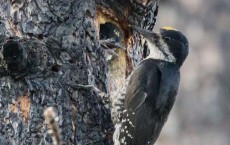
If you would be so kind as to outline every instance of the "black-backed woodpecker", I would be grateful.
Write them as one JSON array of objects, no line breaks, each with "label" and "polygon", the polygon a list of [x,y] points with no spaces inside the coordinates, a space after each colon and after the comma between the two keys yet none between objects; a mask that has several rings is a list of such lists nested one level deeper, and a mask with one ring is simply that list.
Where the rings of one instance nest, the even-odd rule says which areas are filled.
[{"label": "black-backed woodpecker", "polygon": [[126,93],[122,96],[124,97],[123,112],[121,115],[122,121],[116,124],[115,128],[116,128],[114,135],[114,145],[153,145],[158,137],[164,124],[165,123],[172,108],[177,94],[179,85],[180,77],[180,68],[185,60],[187,56],[189,51],[188,46],[188,41],[184,35],[180,32],[170,27],[165,27],[160,29],[160,32],[157,33],[146,30],[136,26],[130,26],[133,30],[137,32],[143,36],[147,43],[148,49],[150,50],[150,54],[143,60],[131,74],[128,80],[126,88],[125,87]]},{"label": "black-backed woodpecker", "polygon": [[93,88],[103,100],[105,104],[109,104],[111,111],[112,120],[115,126],[115,131],[113,135],[113,140],[115,145],[153,145],[158,137],[164,124],[165,123],[172,108],[178,91],[180,76],[180,69],[188,54],[188,42],[185,36],[181,32],[169,27],[164,27],[157,33],[146,30],[136,26],[129,26],[135,31],[141,34],[147,43],[147,46],[150,52],[148,56],[143,60],[140,63],[133,71],[122,86],[117,90],[108,94],[101,91],[93,85],[85,85],[77,84],[76,88]]}]

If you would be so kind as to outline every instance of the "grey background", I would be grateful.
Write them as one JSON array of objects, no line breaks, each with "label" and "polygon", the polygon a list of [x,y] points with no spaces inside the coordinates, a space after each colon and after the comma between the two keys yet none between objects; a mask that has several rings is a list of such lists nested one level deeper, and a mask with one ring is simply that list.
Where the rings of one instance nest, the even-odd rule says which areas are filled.
[{"label": "grey background", "polygon": [[181,70],[181,81],[179,93],[176,102],[168,120],[156,144],[157,145],[230,145],[230,72],[229,74],[230,67],[230,51],[229,47],[230,43],[230,0],[175,0],[171,1],[161,0],[155,30],[157,30],[163,26],[171,26],[183,32],[187,37],[190,43],[190,53]]}]

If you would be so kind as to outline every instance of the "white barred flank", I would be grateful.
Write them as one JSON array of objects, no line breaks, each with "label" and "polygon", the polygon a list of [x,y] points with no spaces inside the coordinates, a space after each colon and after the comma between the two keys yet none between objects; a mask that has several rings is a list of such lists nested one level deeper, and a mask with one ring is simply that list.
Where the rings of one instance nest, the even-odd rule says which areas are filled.
[{"label": "white barred flank", "polygon": [[124,102],[126,93],[127,85],[128,87],[129,78],[130,78],[129,76],[126,80],[124,85],[120,87],[117,91],[111,93],[110,96],[111,108],[111,112],[112,120],[114,124],[119,123],[121,122],[121,118],[124,110]]}]

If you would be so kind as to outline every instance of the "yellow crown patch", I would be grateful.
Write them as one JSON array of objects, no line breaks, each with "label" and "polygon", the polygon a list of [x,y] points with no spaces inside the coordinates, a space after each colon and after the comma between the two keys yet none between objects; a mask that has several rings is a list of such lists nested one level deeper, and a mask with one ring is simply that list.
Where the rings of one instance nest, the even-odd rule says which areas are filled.
[{"label": "yellow crown patch", "polygon": [[162,29],[169,30],[173,30],[177,31],[178,30],[172,27],[166,26],[167,27],[162,27]]}]

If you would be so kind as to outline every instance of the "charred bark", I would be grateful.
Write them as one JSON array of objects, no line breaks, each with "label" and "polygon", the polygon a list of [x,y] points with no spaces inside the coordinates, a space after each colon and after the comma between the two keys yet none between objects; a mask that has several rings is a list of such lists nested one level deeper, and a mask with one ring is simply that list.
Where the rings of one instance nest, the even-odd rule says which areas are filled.
[{"label": "charred bark", "polygon": [[[128,26],[130,24],[135,24],[151,30],[154,26],[158,3],[153,0],[140,1],[128,0],[70,0],[66,1],[60,0],[48,0],[48,1],[36,0],[32,1],[4,0],[0,2],[0,113],[0,144],[5,145],[17,145],[38,144],[47,145],[52,144],[51,136],[47,133],[48,129],[44,119],[43,113],[46,108],[50,107],[54,107],[59,118],[58,123],[63,144],[112,144],[113,125],[110,116],[110,110],[106,108],[99,97],[92,91],[74,88],[74,84],[93,84],[103,91],[107,92],[115,88],[122,83],[132,69],[143,57],[142,53],[144,49],[138,36],[133,36]],[[119,58],[112,57],[111,61],[107,61],[105,51],[99,40],[103,33],[99,28],[106,23],[111,23],[115,25],[120,36],[115,40],[125,49],[114,50],[119,54]],[[117,35],[106,35],[105,38],[113,38]],[[119,70],[111,68],[115,65]],[[114,77],[114,74],[119,74],[119,76]]]}]

